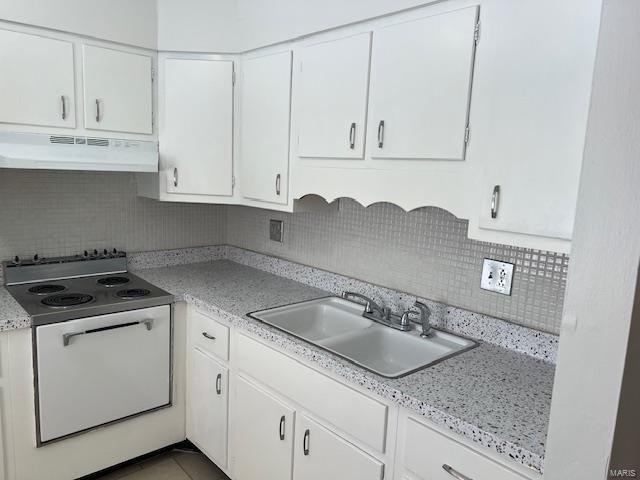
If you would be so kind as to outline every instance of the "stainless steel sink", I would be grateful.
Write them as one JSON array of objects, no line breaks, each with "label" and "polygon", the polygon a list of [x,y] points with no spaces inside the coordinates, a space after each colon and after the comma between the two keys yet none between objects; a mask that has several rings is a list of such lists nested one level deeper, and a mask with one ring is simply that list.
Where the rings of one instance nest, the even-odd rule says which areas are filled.
[{"label": "stainless steel sink", "polygon": [[328,297],[254,312],[248,315],[259,320],[329,351],[379,375],[389,378],[397,378],[427,367],[477,346],[475,341],[437,330],[432,329],[433,334],[428,338],[421,338],[416,331],[404,332],[392,329],[363,317],[364,306],[336,297]]}]

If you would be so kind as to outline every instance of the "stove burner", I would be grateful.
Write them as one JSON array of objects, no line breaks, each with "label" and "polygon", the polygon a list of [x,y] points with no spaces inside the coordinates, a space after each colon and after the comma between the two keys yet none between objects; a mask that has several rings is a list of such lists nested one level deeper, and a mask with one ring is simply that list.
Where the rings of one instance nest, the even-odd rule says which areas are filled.
[{"label": "stove burner", "polygon": [[64,291],[67,288],[62,285],[50,284],[45,284],[43,285],[37,285],[32,287],[28,289],[28,292],[37,295],[47,295]]},{"label": "stove burner", "polygon": [[112,277],[107,277],[99,279],[97,283],[106,287],[112,287],[126,284],[130,282],[130,280],[128,277],[118,276],[110,276]]},{"label": "stove burner", "polygon": [[64,293],[62,294],[53,295],[45,298],[40,302],[44,305],[52,307],[66,307],[80,305],[90,302],[95,298],[92,296],[87,294],[77,293]]},{"label": "stove burner", "polygon": [[129,299],[146,296],[152,292],[150,290],[139,288],[129,289],[120,290],[116,292],[116,296],[123,299]]}]

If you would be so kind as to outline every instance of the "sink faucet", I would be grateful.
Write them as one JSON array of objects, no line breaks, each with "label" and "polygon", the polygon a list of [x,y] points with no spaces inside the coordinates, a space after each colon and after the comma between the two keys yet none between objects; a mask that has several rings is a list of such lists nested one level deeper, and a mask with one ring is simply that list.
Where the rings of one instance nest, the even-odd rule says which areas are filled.
[{"label": "sink faucet", "polygon": [[365,314],[372,314],[377,313],[382,318],[388,318],[390,313],[390,309],[383,307],[378,306],[373,300],[364,295],[355,292],[345,291],[342,294],[342,299],[357,298],[363,301],[365,306]]},{"label": "sink faucet", "polygon": [[349,300],[351,298],[355,298],[360,299],[363,303],[365,308],[363,314],[364,317],[395,329],[406,331],[411,330],[412,326],[408,318],[402,317],[399,315],[393,313],[389,307],[380,306],[371,299],[360,293],[346,291],[342,293],[342,298]]}]

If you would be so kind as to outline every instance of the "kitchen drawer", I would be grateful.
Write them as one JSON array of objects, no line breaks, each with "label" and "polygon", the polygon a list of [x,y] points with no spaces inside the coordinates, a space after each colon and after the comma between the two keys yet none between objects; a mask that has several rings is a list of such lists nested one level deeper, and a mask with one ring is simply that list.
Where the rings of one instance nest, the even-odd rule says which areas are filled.
[{"label": "kitchen drawer", "polygon": [[388,410],[387,406],[307,366],[267,346],[244,335],[238,335],[238,368],[244,371],[272,389],[286,396],[313,414],[326,420],[363,443],[379,451],[384,453]]},{"label": "kitchen drawer", "polygon": [[191,322],[190,329],[192,341],[192,346],[196,347],[225,361],[229,359],[229,327],[218,322],[212,318],[201,313],[196,310],[191,310]]},{"label": "kitchen drawer", "polygon": [[[409,417],[407,423],[403,462],[405,468],[423,480],[453,480],[458,478],[473,480],[525,480],[526,478],[462,444],[424,425]],[[450,474],[445,468],[453,469]]]}]

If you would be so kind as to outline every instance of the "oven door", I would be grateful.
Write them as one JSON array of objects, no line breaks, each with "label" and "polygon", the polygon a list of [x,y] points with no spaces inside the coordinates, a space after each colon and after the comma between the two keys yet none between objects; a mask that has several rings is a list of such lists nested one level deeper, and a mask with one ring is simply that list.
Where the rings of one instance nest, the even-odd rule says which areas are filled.
[{"label": "oven door", "polygon": [[38,445],[89,429],[171,404],[171,306],[166,305],[91,317],[36,327],[34,337],[36,356],[36,408]]}]

